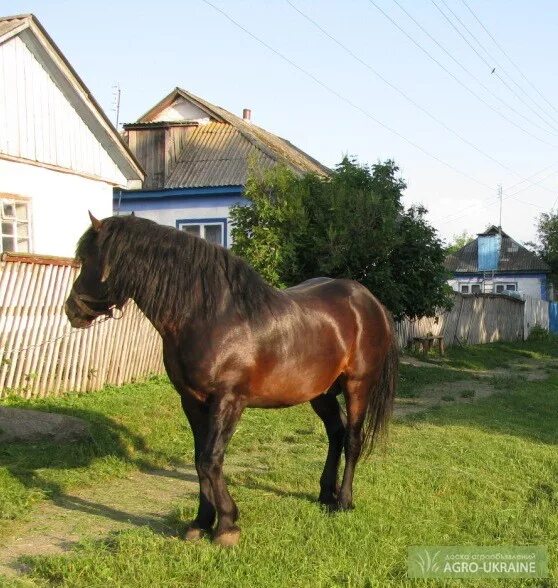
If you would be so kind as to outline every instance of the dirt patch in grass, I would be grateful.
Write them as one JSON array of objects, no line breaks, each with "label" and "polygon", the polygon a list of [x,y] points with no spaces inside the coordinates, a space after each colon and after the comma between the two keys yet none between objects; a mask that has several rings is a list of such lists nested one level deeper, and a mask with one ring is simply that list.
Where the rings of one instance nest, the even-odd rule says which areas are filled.
[{"label": "dirt patch in grass", "polygon": [[0,574],[12,576],[18,572],[26,572],[26,566],[17,561],[23,556],[50,555],[68,551],[79,541],[87,538],[98,539],[112,532],[143,526],[147,526],[159,533],[171,536],[179,534],[181,523],[171,516],[178,502],[189,496],[194,496],[198,490],[197,476],[194,468],[183,467],[178,469],[164,469],[145,472],[134,472],[126,478],[113,480],[103,485],[55,496],[52,500],[43,502],[32,515],[32,520],[20,524],[14,535],[0,542]]},{"label": "dirt patch in grass", "polygon": [[[520,360],[510,363],[510,367],[514,374],[514,375],[522,377],[529,381],[542,381],[547,379],[552,370],[558,369],[558,362],[551,360],[543,363],[537,360],[528,358],[523,358]],[[509,370],[498,370],[501,375],[509,374]]]},{"label": "dirt patch in grass", "polygon": [[395,411],[395,417],[401,417],[451,402],[456,403],[464,403],[469,404],[479,399],[484,398],[499,391],[487,381],[479,380],[462,380],[458,381],[446,382],[430,385],[422,390],[419,397],[411,398],[401,398],[396,400]]},{"label": "dirt patch in grass", "polygon": [[409,365],[415,367],[444,367],[439,363],[432,360],[428,361],[424,361],[414,356],[410,355],[406,355],[400,358],[400,363],[404,365]]},{"label": "dirt patch in grass", "polygon": [[[397,398],[394,413],[396,417],[402,417],[451,402],[460,403],[470,403],[506,389],[506,379],[511,382],[515,379],[520,378],[529,382],[546,380],[553,371],[558,369],[558,360],[542,361],[526,357],[522,357],[510,363],[508,368],[501,367],[483,370],[476,370],[465,368],[449,368],[465,377],[470,375],[470,379],[432,383],[418,387],[416,395],[406,398]],[[423,361],[413,356],[405,356],[401,358],[401,364],[417,368],[448,368],[439,359]],[[494,380],[498,380],[498,385],[494,385]]]},{"label": "dirt patch in grass", "polygon": [[89,437],[89,426],[86,421],[72,416],[33,410],[10,407],[0,407],[0,443],[15,442],[28,442],[51,441],[55,443],[64,443],[76,441]]},{"label": "dirt patch in grass", "polygon": [[401,357],[401,364],[416,367],[453,369],[464,375],[470,374],[476,377],[505,377],[520,376],[529,381],[541,381],[547,379],[549,374],[558,370],[558,360],[554,359],[548,359],[543,361],[525,356],[519,356],[507,361],[505,366],[482,369],[474,368],[470,367],[456,366],[445,358],[441,358],[437,356],[426,356],[422,359],[413,355],[405,355]]}]

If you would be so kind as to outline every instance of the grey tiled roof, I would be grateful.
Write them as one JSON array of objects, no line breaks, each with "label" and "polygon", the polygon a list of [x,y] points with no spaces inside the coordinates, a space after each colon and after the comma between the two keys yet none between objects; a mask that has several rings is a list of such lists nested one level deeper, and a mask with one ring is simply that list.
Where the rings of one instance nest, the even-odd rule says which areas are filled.
[{"label": "grey tiled roof", "polygon": [[[502,233],[502,238],[499,262],[497,271],[506,272],[539,272],[546,273],[550,271],[549,266],[536,255],[515,241],[505,233]],[[453,254],[448,255],[445,261],[445,268],[454,273],[478,272],[478,237]],[[491,234],[489,230],[486,234]]]}]

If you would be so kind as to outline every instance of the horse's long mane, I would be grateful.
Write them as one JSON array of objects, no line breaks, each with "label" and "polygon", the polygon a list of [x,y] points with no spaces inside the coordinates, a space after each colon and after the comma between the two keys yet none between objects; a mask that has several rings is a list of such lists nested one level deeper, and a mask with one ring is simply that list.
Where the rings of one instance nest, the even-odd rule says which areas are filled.
[{"label": "horse's long mane", "polygon": [[231,310],[231,305],[242,317],[253,318],[269,310],[280,296],[279,292],[265,283],[256,271],[244,261],[224,248],[168,226],[163,226],[149,220],[133,216],[105,218],[99,233],[91,227],[78,242],[76,256],[82,258],[98,248],[104,268],[108,273],[106,281],[112,300],[123,300],[129,297],[134,299],[152,320],[173,320],[178,327],[198,318],[205,320],[217,317],[222,310]]}]

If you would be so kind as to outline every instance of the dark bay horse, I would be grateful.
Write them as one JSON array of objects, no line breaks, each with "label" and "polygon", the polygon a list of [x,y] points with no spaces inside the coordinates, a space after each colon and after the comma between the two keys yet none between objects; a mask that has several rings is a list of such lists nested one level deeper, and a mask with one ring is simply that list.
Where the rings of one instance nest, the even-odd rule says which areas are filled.
[{"label": "dark bay horse", "polygon": [[[249,265],[225,249],[183,232],[135,216],[111,217],[100,221],[91,216],[92,225],[79,240],[76,255],[82,267],[64,308],[73,327],[86,328],[100,315],[111,315],[112,308],[121,308],[131,297],[162,336],[165,368],[181,399],[182,406],[194,434],[195,462],[200,486],[198,514],[186,531],[186,539],[196,539],[211,531],[217,518],[214,539],[220,545],[235,545],[239,539],[238,510],[229,493],[222,472],[225,449],[245,407],[282,408],[309,401],[324,424],[330,445],[320,483],[319,501],[332,510],[352,509],[352,486],[355,467],[361,452],[369,449],[385,428],[391,412],[397,379],[398,355],[393,324],[387,311],[365,287],[351,280],[317,278],[282,291],[270,287]],[[346,457],[342,483],[338,485],[338,472],[342,450]],[[336,397],[342,393],[345,399],[346,417]]]}]

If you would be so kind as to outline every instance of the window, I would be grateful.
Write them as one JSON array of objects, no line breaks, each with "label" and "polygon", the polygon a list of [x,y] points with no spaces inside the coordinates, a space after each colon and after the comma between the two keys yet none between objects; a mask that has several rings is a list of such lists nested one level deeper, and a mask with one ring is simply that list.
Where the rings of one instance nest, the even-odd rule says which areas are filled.
[{"label": "window", "polygon": [[517,291],[517,284],[515,283],[498,283],[496,286],[496,293],[515,292]]},{"label": "window", "polygon": [[0,198],[1,234],[1,252],[30,252],[30,236],[29,207],[28,202],[24,200],[5,198]]},{"label": "window", "polygon": [[226,246],[226,219],[193,219],[191,220],[179,220],[176,222],[177,228],[195,236],[204,239],[211,243]]},{"label": "window", "polygon": [[460,293],[465,294],[477,294],[481,293],[481,285],[479,284],[468,284],[463,283],[459,284],[459,289]]}]

